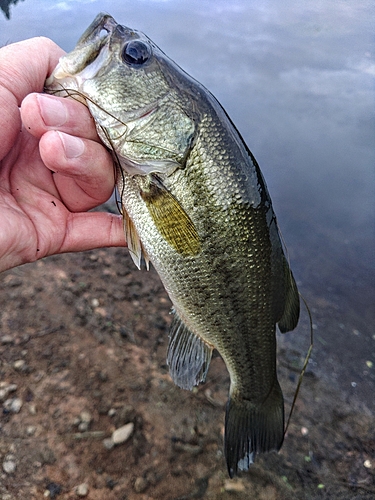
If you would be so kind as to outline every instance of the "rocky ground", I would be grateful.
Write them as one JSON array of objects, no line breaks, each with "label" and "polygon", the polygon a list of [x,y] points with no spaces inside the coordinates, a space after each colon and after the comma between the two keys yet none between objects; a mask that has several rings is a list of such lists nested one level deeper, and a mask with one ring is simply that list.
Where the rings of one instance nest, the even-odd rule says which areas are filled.
[{"label": "rocky ground", "polygon": [[[221,358],[217,356],[213,359],[206,382],[191,392],[180,390],[170,380],[165,360],[166,356],[170,303],[155,271],[137,271],[124,249],[103,249],[80,254],[56,256],[3,273],[0,277],[0,403],[2,407],[0,430],[0,500],[54,499],[63,500],[84,498],[88,500],[205,499],[375,499],[375,444],[374,415],[358,403],[344,401],[341,394],[314,371],[314,365],[309,365],[282,451],[259,458],[249,472],[234,480],[228,478],[223,457],[222,443],[224,414],[229,378]],[[289,410],[304,355],[300,350],[291,350],[281,342],[278,355],[280,379]]]}]

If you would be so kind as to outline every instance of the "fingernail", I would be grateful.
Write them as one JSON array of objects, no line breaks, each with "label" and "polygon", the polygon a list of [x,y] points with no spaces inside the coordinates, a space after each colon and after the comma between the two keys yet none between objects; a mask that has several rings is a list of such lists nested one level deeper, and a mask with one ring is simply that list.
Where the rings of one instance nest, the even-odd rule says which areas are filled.
[{"label": "fingernail", "polygon": [[39,94],[37,97],[39,104],[42,117],[44,122],[46,126],[59,127],[66,123],[68,117],[68,113],[66,107],[63,102],[51,96]]},{"label": "fingernail", "polygon": [[66,158],[71,159],[76,158],[82,155],[84,151],[84,142],[80,138],[59,132],[57,132],[59,135],[63,145]]}]

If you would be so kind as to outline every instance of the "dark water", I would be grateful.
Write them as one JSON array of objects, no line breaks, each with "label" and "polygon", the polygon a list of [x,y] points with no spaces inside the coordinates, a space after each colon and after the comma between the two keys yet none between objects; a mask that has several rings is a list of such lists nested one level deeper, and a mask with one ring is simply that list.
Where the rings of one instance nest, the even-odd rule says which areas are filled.
[{"label": "dark water", "polygon": [[[315,343],[311,366],[331,383],[340,388],[349,402],[354,398],[374,409],[375,369],[375,215],[375,129],[374,102],[375,50],[373,34],[374,2],[367,0],[354,2],[318,0],[314,2],[239,0],[204,0],[74,1],[27,0],[10,6],[10,22],[0,12],[0,45],[35,36],[43,35],[52,38],[66,50],[71,50],[83,31],[100,10],[113,14],[117,21],[145,32],[174,60],[214,93],[233,119],[260,164],[268,184],[299,287],[310,305],[314,319]],[[307,320],[305,315],[299,331],[288,335],[280,341],[301,350],[307,345]]]}]

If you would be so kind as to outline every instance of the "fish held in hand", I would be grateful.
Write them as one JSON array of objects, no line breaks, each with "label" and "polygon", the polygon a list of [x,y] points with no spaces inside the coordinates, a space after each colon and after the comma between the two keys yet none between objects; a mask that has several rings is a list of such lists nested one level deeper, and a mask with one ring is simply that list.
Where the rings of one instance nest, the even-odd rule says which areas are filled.
[{"label": "fish held in hand", "polygon": [[174,63],[145,34],[119,24],[109,15],[99,14],[80,39],[72,52],[64,56],[46,83],[46,92],[78,98],[87,105],[95,121],[100,138],[113,153],[118,171],[117,183],[121,198],[126,239],[133,261],[140,269],[143,258],[154,265],[173,303],[174,318],[171,325],[167,358],[172,380],[182,388],[189,389],[205,380],[214,348],[220,353],[230,374],[230,394],[226,410],[224,447],[228,470],[231,477],[248,468],[258,453],[281,449],[284,433],[284,402],[276,371],[276,323],[282,333],[294,329],[299,319],[299,297],[295,281],[284,254],[270,197],[259,166],[225,111],[211,93]]}]

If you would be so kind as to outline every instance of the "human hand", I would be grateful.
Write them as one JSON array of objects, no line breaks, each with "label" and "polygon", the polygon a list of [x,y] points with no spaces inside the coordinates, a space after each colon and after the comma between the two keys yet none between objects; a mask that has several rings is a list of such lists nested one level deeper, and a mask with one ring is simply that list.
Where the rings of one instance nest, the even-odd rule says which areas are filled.
[{"label": "human hand", "polygon": [[33,93],[42,92],[45,80],[55,67],[63,51],[49,39],[39,37],[0,48],[0,271],[53,254],[86,250],[107,246],[125,246],[125,241],[121,216],[100,212],[86,212],[105,202],[113,192],[115,177],[111,156],[99,141],[93,120],[85,106],[73,100]]}]

